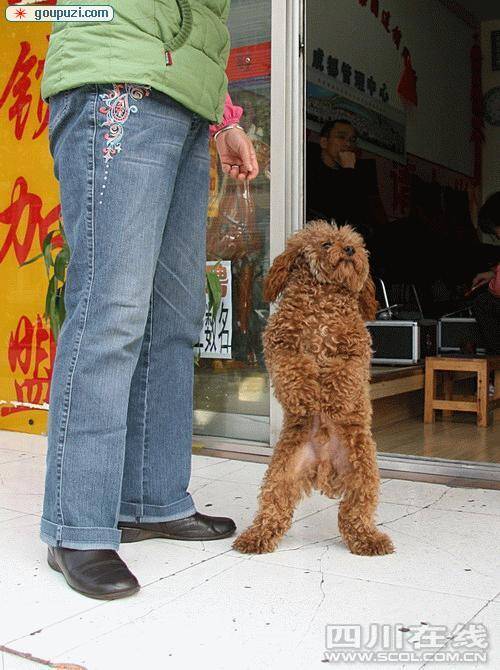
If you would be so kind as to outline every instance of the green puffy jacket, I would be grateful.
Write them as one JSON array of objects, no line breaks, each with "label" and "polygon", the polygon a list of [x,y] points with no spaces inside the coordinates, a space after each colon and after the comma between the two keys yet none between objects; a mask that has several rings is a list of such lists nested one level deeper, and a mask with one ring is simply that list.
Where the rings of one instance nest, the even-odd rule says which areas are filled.
[{"label": "green puffy jacket", "polygon": [[[126,82],[148,85],[167,94],[185,106],[213,123],[222,122],[227,85],[225,70],[230,48],[229,34],[226,25],[231,0],[109,0],[114,9],[114,19],[109,22],[54,22],[49,44],[41,87],[41,94],[44,101],[59,91],[90,83],[117,83]],[[102,0],[83,0],[77,5],[104,4]],[[77,4],[74,0],[59,0],[58,6]],[[168,64],[168,51],[172,56],[172,63]]]}]

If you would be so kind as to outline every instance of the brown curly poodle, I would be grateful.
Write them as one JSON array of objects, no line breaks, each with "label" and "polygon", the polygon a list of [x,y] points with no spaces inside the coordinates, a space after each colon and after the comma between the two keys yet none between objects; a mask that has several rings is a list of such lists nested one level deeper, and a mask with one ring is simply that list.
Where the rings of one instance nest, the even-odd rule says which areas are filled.
[{"label": "brown curly poodle", "polygon": [[363,555],[381,555],[395,551],[390,538],[376,528],[374,518],[379,492],[379,473],[376,457],[376,446],[371,433],[372,410],[369,394],[371,339],[364,321],[374,319],[377,306],[374,285],[369,273],[368,255],[361,236],[349,226],[338,227],[323,221],[314,221],[289,239],[285,251],[275,259],[265,281],[265,299],[272,303],[282,294],[277,310],[270,316],[263,337],[265,359],[276,396],[284,410],[283,427],[259,495],[259,509],[252,525],[235,540],[232,547],[244,553],[261,553],[273,551],[290,526],[295,508],[304,493],[309,495],[314,487],[331,498],[343,496],[339,507],[338,523],[341,534],[351,552]]}]

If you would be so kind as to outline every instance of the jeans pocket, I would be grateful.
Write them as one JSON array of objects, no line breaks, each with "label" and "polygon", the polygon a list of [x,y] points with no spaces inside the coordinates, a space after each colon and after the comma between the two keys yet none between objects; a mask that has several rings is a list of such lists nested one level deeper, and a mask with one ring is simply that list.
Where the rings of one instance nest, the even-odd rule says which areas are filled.
[{"label": "jeans pocket", "polygon": [[66,89],[49,97],[49,114],[48,133],[50,138],[54,129],[64,116],[69,106],[69,96],[70,90]]}]

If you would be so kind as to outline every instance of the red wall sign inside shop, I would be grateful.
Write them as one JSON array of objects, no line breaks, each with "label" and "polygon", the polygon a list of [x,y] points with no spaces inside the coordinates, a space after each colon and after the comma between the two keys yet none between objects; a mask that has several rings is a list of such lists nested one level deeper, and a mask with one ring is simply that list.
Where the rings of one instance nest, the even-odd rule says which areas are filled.
[{"label": "red wall sign inside shop", "polygon": [[258,44],[236,48],[231,51],[226,71],[229,81],[233,82],[251,78],[270,76],[271,72],[271,42],[265,42]]}]

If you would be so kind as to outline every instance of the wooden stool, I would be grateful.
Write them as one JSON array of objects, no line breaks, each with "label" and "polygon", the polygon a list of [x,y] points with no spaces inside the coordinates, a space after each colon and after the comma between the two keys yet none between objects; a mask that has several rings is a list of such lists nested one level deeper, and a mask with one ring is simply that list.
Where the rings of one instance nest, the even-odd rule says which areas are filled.
[{"label": "wooden stool", "polygon": [[[434,356],[426,358],[425,377],[425,394],[424,423],[433,423],[435,418],[435,410],[443,410],[443,416],[449,418],[453,411],[465,411],[477,413],[477,426],[488,426],[489,410],[500,398],[500,356],[487,356],[478,358]],[[452,399],[453,383],[452,372],[468,372],[477,374],[477,398],[473,401]],[[436,399],[437,380],[435,372],[444,371],[448,372],[444,382],[445,399]],[[495,394],[493,398],[489,398],[489,375],[492,370],[495,375]]]}]

